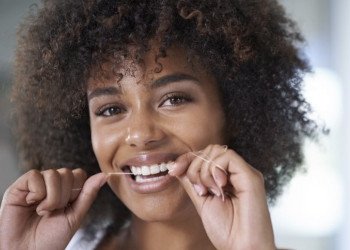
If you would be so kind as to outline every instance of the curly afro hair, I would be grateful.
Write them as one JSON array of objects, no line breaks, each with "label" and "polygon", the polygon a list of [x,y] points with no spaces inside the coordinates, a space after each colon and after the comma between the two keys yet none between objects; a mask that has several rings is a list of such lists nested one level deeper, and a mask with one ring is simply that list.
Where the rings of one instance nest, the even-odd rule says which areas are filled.
[{"label": "curly afro hair", "polygon": [[[142,62],[142,57],[150,48],[150,41],[156,40],[160,47],[156,59],[166,56],[166,50],[176,43],[184,47],[189,61],[199,58],[204,68],[216,78],[222,97],[226,116],[228,145],[239,153],[253,166],[263,173],[268,197],[271,202],[281,193],[282,186],[288,182],[300,167],[303,160],[302,145],[305,137],[314,138],[317,133],[317,124],[308,118],[310,107],[301,94],[302,75],[310,69],[300,50],[303,39],[293,23],[286,15],[282,7],[274,0],[220,0],[214,1],[170,0],[44,0],[41,7],[29,16],[19,28],[15,70],[16,79],[13,90],[19,147],[22,165],[27,169],[41,169],[66,167],[73,168],[81,167],[91,174],[100,172],[91,144],[86,90],[89,77],[103,77],[99,70],[105,62],[121,63],[130,54],[128,48],[132,45],[138,49],[133,58],[138,63]],[[90,230],[101,218],[112,222],[112,229],[117,229],[128,220],[130,213],[108,187],[104,187],[91,210],[106,211],[96,213],[86,224]]]}]

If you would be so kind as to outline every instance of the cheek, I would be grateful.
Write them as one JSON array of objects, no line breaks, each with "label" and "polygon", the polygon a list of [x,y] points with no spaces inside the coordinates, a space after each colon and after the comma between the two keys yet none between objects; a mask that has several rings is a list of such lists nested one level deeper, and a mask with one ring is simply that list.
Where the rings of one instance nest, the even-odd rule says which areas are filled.
[{"label": "cheek", "polygon": [[184,116],[177,120],[172,122],[171,128],[173,135],[182,145],[186,146],[189,150],[194,151],[200,150],[204,148],[209,144],[224,144],[223,132],[224,124],[224,119],[222,114],[216,110],[212,112],[208,111],[212,109],[202,109]]},{"label": "cheek", "polygon": [[111,128],[104,126],[103,127],[96,124],[91,126],[91,132],[92,144],[94,152],[100,166],[101,170],[105,172],[109,172],[113,170],[113,161],[121,139],[121,134],[115,131]]}]

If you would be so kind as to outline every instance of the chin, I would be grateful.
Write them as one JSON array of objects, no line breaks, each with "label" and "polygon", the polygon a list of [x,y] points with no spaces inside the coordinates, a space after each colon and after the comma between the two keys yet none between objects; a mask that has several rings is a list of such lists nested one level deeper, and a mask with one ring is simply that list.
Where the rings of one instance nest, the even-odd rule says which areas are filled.
[{"label": "chin", "polygon": [[125,203],[132,213],[138,218],[146,222],[175,222],[195,212],[195,208],[192,202],[184,190],[183,193],[180,197],[175,195],[170,196],[168,195],[153,196],[149,197],[143,197],[142,201],[140,199],[130,204]]}]

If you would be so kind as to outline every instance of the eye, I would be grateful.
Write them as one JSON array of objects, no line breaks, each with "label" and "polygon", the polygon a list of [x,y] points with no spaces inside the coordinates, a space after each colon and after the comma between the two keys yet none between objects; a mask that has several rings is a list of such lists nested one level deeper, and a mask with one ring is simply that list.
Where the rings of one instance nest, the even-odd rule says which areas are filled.
[{"label": "eye", "polygon": [[191,97],[185,94],[181,93],[170,93],[172,94],[167,94],[165,97],[165,99],[161,104],[160,106],[176,106],[184,104],[192,101]]},{"label": "eye", "polygon": [[98,110],[97,110],[96,114],[97,116],[101,116],[108,117],[118,115],[125,111],[123,108],[116,106],[110,106],[106,107],[103,107]]}]

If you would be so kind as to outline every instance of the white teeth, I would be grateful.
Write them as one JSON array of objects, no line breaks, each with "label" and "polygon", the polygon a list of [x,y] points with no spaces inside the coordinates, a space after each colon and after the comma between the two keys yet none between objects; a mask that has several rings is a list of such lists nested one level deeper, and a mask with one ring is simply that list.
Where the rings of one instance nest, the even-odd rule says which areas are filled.
[{"label": "white teeth", "polygon": [[162,178],[164,178],[164,176],[157,176],[150,178],[144,178],[140,175],[136,175],[135,180],[138,183],[143,183],[156,181]]},{"label": "white teeth", "polygon": [[150,172],[150,168],[146,166],[142,166],[141,168],[142,172],[142,175],[150,175],[151,173]]},{"label": "white teeth", "polygon": [[145,166],[139,167],[131,166],[130,169],[133,174],[133,175],[140,176],[142,175],[145,176],[156,174],[161,173],[159,172],[164,172],[168,170],[168,164],[172,164],[174,162],[167,162],[169,163],[154,164],[150,166]]},{"label": "white teeth", "polygon": [[132,166],[131,165],[131,169],[130,167],[132,173],[135,175],[137,170],[136,167]]},{"label": "white teeth", "polygon": [[155,164],[156,165],[152,165],[150,168],[150,173],[152,174],[156,174],[160,172],[160,168],[159,165]]},{"label": "white teeth", "polygon": [[163,172],[167,171],[168,170],[166,166],[168,165],[166,163],[162,163],[160,166],[160,171]]}]

